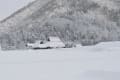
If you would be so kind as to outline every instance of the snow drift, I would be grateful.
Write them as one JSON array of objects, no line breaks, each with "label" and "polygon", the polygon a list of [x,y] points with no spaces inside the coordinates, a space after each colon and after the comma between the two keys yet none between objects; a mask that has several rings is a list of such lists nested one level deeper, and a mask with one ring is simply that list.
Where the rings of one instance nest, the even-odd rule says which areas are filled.
[{"label": "snow drift", "polygon": [[112,43],[102,43],[96,46],[88,47],[81,47],[70,49],[61,49],[43,50],[35,50],[15,51],[0,51],[0,80],[120,80],[120,62],[119,64],[120,58],[120,42],[114,42]]}]

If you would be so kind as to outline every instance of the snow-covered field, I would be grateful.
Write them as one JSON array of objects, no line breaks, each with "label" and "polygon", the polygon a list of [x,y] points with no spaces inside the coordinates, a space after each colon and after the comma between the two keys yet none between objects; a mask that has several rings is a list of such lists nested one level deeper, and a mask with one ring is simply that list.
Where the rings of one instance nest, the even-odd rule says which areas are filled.
[{"label": "snow-covered field", "polygon": [[83,47],[79,47],[71,49],[59,49],[43,50],[39,50],[33,51],[35,50],[21,51],[0,51],[0,80],[120,80],[120,42],[115,42],[111,43],[102,43],[95,46]]}]

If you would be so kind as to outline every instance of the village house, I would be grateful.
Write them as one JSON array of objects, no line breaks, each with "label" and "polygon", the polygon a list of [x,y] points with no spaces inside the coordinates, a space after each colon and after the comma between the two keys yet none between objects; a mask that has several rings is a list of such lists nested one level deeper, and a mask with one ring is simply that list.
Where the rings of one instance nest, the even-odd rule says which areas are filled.
[{"label": "village house", "polygon": [[47,41],[39,40],[34,43],[28,43],[27,46],[28,48],[35,49],[44,49],[57,48],[64,48],[65,46],[65,44],[61,41],[59,37],[49,37]]}]

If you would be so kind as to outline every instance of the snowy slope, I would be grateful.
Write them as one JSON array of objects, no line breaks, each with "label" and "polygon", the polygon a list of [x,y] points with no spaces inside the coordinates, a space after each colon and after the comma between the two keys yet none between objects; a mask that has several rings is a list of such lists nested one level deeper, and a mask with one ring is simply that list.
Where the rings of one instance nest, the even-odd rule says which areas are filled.
[{"label": "snowy slope", "polygon": [[111,43],[102,43],[98,45],[89,47],[81,47],[70,49],[60,49],[44,50],[40,50],[32,51],[34,50],[24,51],[14,51],[0,52],[0,80],[120,80],[120,62],[119,64],[120,58],[120,42],[115,42]]}]

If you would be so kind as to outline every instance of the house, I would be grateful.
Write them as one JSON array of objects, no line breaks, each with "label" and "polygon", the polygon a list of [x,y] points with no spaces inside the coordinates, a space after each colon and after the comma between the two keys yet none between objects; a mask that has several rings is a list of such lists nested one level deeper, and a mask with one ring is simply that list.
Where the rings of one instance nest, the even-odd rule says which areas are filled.
[{"label": "house", "polygon": [[48,41],[45,41],[39,40],[34,43],[28,43],[27,46],[28,48],[37,49],[44,49],[57,48],[61,48],[65,47],[65,44],[61,41],[59,37],[50,37],[46,40]]},{"label": "house", "polygon": [[27,46],[28,48],[39,47],[37,46],[43,42],[42,40],[41,40],[39,40],[34,43],[27,43],[26,47]]},{"label": "house", "polygon": [[61,48],[65,47],[65,45],[61,40],[59,37],[49,37],[49,42],[47,44],[50,46],[48,47],[57,48]]}]

